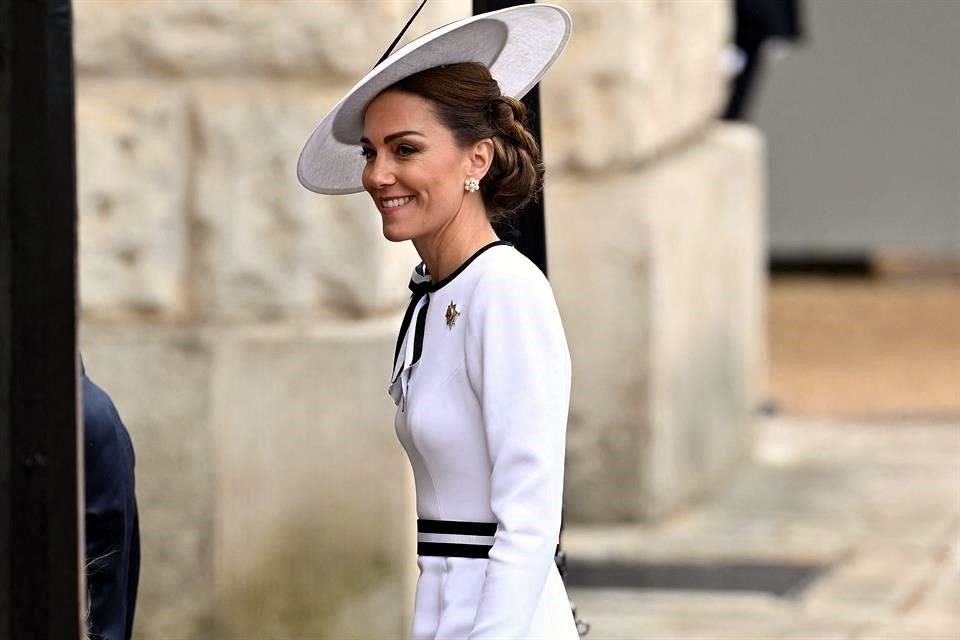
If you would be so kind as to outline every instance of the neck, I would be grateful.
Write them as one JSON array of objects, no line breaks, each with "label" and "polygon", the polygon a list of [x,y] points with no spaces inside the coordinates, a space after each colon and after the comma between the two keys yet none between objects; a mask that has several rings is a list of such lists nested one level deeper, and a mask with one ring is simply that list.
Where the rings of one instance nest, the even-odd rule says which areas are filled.
[{"label": "neck", "polygon": [[414,238],[413,243],[430,274],[433,282],[439,282],[450,275],[481,248],[499,239],[482,209],[477,213],[466,215],[462,212],[451,220],[449,224],[430,237]]}]

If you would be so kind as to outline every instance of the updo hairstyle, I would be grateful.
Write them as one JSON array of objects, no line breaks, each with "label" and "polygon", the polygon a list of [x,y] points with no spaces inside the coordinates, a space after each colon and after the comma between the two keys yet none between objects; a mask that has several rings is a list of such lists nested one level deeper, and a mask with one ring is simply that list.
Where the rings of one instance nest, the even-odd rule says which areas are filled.
[{"label": "updo hairstyle", "polygon": [[492,78],[487,67],[479,63],[458,63],[431,68],[408,77],[385,89],[404,92],[419,96],[431,102],[438,118],[452,133],[458,145],[465,147],[486,138],[492,138],[494,154],[489,171],[480,183],[480,191],[492,222],[510,216],[536,196],[542,187],[543,167],[540,149],[534,137],[526,127],[526,107],[519,101],[509,96],[502,96],[498,82]]}]

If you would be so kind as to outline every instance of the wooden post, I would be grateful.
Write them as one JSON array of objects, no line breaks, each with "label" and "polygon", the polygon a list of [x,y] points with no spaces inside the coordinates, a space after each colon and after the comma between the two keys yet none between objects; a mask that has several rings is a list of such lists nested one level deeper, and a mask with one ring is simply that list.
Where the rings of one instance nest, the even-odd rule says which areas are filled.
[{"label": "wooden post", "polygon": [[82,452],[78,416],[76,346],[76,202],[72,18],[70,0],[0,0],[0,638],[76,640],[81,637],[83,595],[81,494]]}]

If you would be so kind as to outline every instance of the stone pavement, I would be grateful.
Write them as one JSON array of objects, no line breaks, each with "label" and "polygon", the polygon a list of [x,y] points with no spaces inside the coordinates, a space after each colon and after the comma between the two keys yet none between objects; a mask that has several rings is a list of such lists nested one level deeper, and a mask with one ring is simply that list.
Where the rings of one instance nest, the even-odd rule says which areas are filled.
[{"label": "stone pavement", "polygon": [[706,590],[646,588],[571,587],[580,614],[592,624],[589,640],[960,640],[960,418],[844,422],[779,416],[764,419],[758,428],[756,453],[731,482],[702,506],[653,525],[569,526],[563,540],[573,566],[626,565],[720,567],[736,564],[761,567],[821,567],[824,571],[811,581],[780,597],[761,588]]}]

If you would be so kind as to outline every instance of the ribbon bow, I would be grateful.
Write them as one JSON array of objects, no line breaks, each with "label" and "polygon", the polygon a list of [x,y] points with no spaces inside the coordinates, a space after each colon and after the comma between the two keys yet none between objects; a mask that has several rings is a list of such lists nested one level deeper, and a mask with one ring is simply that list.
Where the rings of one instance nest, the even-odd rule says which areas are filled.
[{"label": "ribbon bow", "polygon": [[[401,325],[396,346],[393,371],[389,392],[395,403],[405,402],[410,377],[422,354],[426,318],[429,302],[429,296],[432,286],[432,281],[423,262],[414,269],[408,286],[411,291],[411,297]],[[411,337],[409,329],[415,315],[416,321]]]}]

